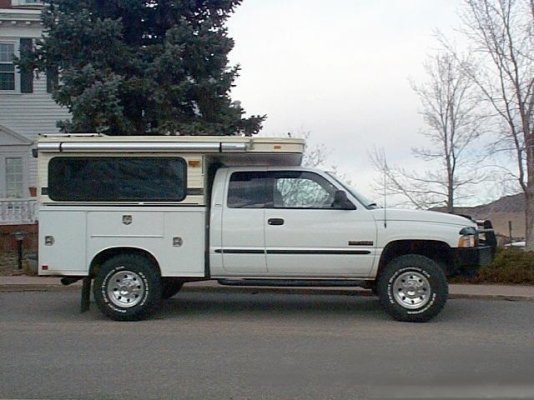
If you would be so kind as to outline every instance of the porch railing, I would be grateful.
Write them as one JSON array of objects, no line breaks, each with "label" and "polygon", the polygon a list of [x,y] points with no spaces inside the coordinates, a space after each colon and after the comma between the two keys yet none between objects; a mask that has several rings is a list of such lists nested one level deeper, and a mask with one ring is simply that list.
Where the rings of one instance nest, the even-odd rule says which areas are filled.
[{"label": "porch railing", "polygon": [[37,222],[37,203],[35,199],[0,199],[0,225],[7,225],[30,224]]}]

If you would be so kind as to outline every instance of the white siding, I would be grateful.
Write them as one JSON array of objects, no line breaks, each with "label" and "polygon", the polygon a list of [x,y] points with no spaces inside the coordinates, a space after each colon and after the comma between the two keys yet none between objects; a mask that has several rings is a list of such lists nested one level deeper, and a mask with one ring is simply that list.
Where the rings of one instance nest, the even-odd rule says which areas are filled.
[{"label": "white siding", "polygon": [[[68,119],[69,115],[67,111],[61,108],[54,102],[46,91],[46,79],[44,75],[40,78],[34,80],[34,93],[28,94],[0,94],[0,125],[1,125],[33,141],[39,133],[54,133],[59,131],[56,125],[58,120]],[[37,169],[36,160],[30,157],[28,168],[29,175],[28,179],[30,186],[36,186],[36,179]]]},{"label": "white siding", "polygon": [[68,112],[57,105],[46,91],[46,79],[43,74],[40,79],[34,79],[34,93],[28,94],[0,94],[0,124],[29,139],[34,140],[38,133],[50,133],[59,132],[56,124],[58,120],[70,118]]},{"label": "white siding", "polygon": [[[15,92],[0,91],[0,125],[12,131],[33,141],[39,133],[55,133],[59,131],[56,125],[58,120],[68,119],[69,115],[67,111],[57,105],[46,91],[46,76],[42,73],[39,78],[34,78],[33,87],[33,93],[24,94],[20,93],[20,79],[16,81],[16,88]],[[16,51],[18,53],[18,43],[21,38],[37,38],[41,36],[42,28],[39,22],[39,10],[10,10],[0,9],[0,18],[4,23],[0,24],[0,40],[17,42]],[[29,186],[36,186],[37,165],[35,160],[28,154],[28,161],[25,170],[28,175],[25,179]],[[0,149],[3,153],[10,152],[12,148],[0,145]],[[22,19],[26,14],[28,23]],[[17,23],[11,22],[17,18]]]}]

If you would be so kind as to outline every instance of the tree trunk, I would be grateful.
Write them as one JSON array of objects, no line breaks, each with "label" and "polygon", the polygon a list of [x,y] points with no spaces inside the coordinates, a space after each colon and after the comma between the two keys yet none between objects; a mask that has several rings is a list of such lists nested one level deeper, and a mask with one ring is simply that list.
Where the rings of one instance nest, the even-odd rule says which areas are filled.
[{"label": "tree trunk", "polygon": [[527,188],[527,191],[523,194],[525,194],[525,228],[526,250],[534,251],[534,184],[530,184]]},{"label": "tree trunk", "polygon": [[526,250],[530,250],[534,251],[534,131],[531,127],[531,121],[525,116],[523,125],[526,153],[526,170],[527,174],[526,185],[523,186],[524,190],[525,198],[525,234]]}]

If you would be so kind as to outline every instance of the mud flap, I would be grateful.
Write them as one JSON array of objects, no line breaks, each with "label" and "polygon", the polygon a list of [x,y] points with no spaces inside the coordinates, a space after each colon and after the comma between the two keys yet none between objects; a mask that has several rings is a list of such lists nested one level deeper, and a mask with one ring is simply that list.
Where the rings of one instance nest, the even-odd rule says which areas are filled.
[{"label": "mud flap", "polygon": [[90,277],[83,278],[81,296],[80,313],[84,313],[90,309],[90,302],[91,284],[92,278]]}]

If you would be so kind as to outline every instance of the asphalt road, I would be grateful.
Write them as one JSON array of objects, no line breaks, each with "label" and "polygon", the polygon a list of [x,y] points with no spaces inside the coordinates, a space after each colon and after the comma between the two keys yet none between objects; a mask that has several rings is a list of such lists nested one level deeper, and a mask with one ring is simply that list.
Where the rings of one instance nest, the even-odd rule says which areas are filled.
[{"label": "asphalt road", "polygon": [[442,313],[428,324],[396,323],[385,315],[374,297],[261,293],[220,293],[184,292],[164,304],[162,311],[153,320],[124,323],[114,322],[105,318],[92,306],[90,313],[78,314],[79,294],[76,290],[48,292],[0,292],[0,398],[49,399],[119,399],[344,399],[375,398],[534,399],[534,302],[450,300]]}]

